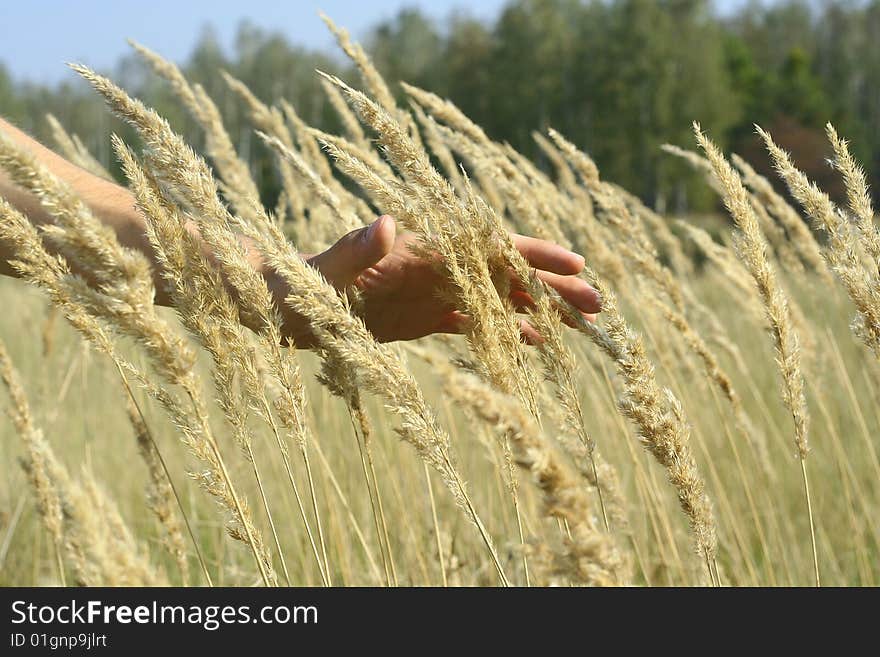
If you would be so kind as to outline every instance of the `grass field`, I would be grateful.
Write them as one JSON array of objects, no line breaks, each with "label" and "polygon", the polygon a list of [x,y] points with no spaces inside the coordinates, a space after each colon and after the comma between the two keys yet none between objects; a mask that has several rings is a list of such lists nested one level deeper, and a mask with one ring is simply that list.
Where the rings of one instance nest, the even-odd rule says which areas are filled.
[{"label": "grass field", "polygon": [[[718,513],[721,570],[725,583],[745,585],[805,585],[811,582],[809,527],[803,508],[800,476],[787,412],[778,399],[778,375],[771,346],[763,331],[704,274],[694,284],[736,340],[739,357],[719,356],[742,394],[746,411],[766,437],[770,462],[765,462],[743,439],[723,402],[667,330],[648,341],[672,346],[652,351],[660,377],[681,397],[694,428],[693,442]],[[809,406],[814,419],[811,464],[820,566],[828,585],[875,585],[878,576],[877,526],[878,502],[875,435],[878,431],[876,362],[850,337],[847,319],[851,310],[835,296],[816,292],[816,282],[800,281],[798,297],[809,311],[817,343],[808,367]],[[173,561],[161,550],[158,524],[144,502],[148,473],[139,457],[117,372],[101,355],[91,353],[59,317],[47,326],[47,306],[40,296],[17,281],[3,281],[3,297],[14,311],[2,315],[1,334],[20,367],[39,420],[53,446],[72,472],[89,469],[112,497],[142,543],[168,571],[171,582],[181,582]],[[582,346],[578,382],[586,415],[604,453],[621,474],[632,536],[635,583],[684,585],[702,582],[705,574],[691,548],[686,526],[660,468],[639,448],[632,433],[614,408],[613,375],[587,344]],[[350,585],[383,584],[384,575],[355,436],[346,407],[306,375],[310,420],[317,436],[315,447],[327,460],[335,485],[318,456],[317,478],[334,583]],[[425,469],[417,457],[391,430],[395,419],[373,400],[368,406],[375,430],[374,454],[399,584],[443,584]],[[504,457],[486,427],[472,426],[443,394],[430,370],[408,357],[443,420],[449,426],[470,490],[498,543],[515,582],[524,583],[513,506],[498,473]],[[23,452],[13,426],[6,422],[0,447],[5,476],[1,490],[3,585],[51,585],[59,583],[51,543],[42,526],[27,479],[19,465]],[[258,581],[246,550],[227,539],[221,519],[210,501],[185,474],[187,456],[162,412],[143,400],[153,429],[173,473],[216,584],[249,585]],[[432,484],[449,584],[494,585],[494,573],[480,543],[439,482]],[[266,443],[257,446],[264,462],[292,578],[300,584],[319,584],[321,580],[280,466]],[[526,536],[558,529],[540,514],[530,487],[521,486]],[[313,355],[304,353],[304,368],[312,374],[318,368]],[[247,481],[247,465],[238,462],[235,476]],[[45,354],[43,335],[52,336]],[[190,581],[201,582],[196,571]]]},{"label": "grass field", "polygon": [[[0,428],[0,585],[110,584],[483,585],[513,584],[768,585],[875,585],[880,577],[880,465],[878,461],[877,234],[870,206],[840,148],[837,163],[847,176],[851,209],[829,211],[819,192],[785,178],[823,232],[812,233],[794,208],[766,192],[742,165],[738,174],[703,140],[703,156],[691,156],[730,208],[732,217],[660,217],[602,178],[591,161],[557,134],[538,138],[555,168],[548,174],[486,136],[446,103],[410,87],[416,115],[398,108],[360,50],[340,34],[341,44],[360,66],[369,98],[328,77],[325,87],[347,126],[347,141],[312,131],[291,110],[271,109],[239,90],[255,124],[278,154],[289,203],[285,228],[305,249],[326,246],[345,222],[363,226],[382,210],[392,213],[442,259],[454,303],[473,318],[466,335],[379,346],[358,319],[358,300],[348,304],[298,260],[290,245],[247,200],[253,188],[209,102],[153,54],[146,54],[207,131],[210,171],[156,118],[102,78],[80,71],[145,140],[139,152],[117,145],[139,205],[148,208],[156,245],[166,249],[181,314],[145,302],[143,273],[100,234],[86,245],[71,239],[94,222],[4,141],[0,162],[55,207],[68,258],[94,263],[107,285],[95,297],[47,260],[38,239],[6,205],[0,228],[19,248],[22,273],[44,292],[14,280],[0,280],[0,334],[25,391],[16,397],[15,375],[3,373],[13,394],[13,420]],[[275,319],[257,280],[240,273],[238,310],[177,232],[183,216],[193,216],[218,250],[245,233],[275,258],[291,289],[290,304],[315,323],[318,351],[278,350]],[[507,248],[502,227],[550,238],[585,253],[588,280],[604,294],[603,310],[595,326],[584,323]],[[519,344],[515,312],[503,299],[509,270],[535,301],[528,318],[547,340],[536,347]],[[255,335],[237,324],[247,309],[268,327]],[[85,167],[100,168],[72,143],[67,153]],[[237,254],[231,247],[219,267],[236,276]],[[710,227],[715,239],[693,234],[682,224]],[[342,186],[334,165],[360,189]],[[368,140],[346,102],[376,139]],[[472,183],[454,164],[466,163]],[[221,203],[213,176],[223,183]]]}]

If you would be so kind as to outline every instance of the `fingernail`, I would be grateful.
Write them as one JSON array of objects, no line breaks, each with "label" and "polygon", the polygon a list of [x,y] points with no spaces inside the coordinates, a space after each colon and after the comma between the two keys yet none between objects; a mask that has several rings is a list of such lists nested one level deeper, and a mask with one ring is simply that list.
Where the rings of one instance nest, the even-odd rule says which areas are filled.
[{"label": "fingernail", "polygon": [[373,239],[380,225],[384,220],[384,216],[379,218],[370,225],[364,234],[364,241],[369,243]]}]

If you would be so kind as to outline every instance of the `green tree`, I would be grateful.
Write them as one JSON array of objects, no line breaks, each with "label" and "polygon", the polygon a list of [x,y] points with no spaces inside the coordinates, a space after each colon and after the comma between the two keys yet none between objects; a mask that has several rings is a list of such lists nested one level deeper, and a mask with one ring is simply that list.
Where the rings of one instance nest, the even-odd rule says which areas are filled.
[{"label": "green tree", "polygon": [[392,20],[380,24],[372,30],[366,44],[372,55],[377,66],[384,75],[392,80],[403,80],[420,86],[433,87],[443,78],[441,71],[444,64],[442,56],[444,46],[443,39],[432,21],[416,9],[403,9]]}]

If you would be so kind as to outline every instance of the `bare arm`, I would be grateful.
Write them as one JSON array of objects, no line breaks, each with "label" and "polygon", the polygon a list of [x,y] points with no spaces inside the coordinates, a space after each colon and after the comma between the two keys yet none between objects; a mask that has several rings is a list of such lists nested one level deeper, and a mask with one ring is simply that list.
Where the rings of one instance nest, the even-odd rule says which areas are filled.
[{"label": "bare arm", "polygon": [[[98,177],[71,163],[0,117],[0,131],[34,156],[43,166],[73,189],[100,221],[114,230],[120,243],[144,253],[154,265],[154,270],[157,274],[155,255],[146,235],[144,217],[136,210],[134,196],[123,187]],[[34,195],[14,184],[0,168],[0,195],[29,218],[36,225],[52,223],[52,218]],[[17,275],[8,262],[13,255],[11,247],[0,239],[0,273],[13,276]],[[157,302],[167,306],[169,301],[157,277]],[[89,272],[78,272],[87,276]]]},{"label": "bare arm", "polygon": [[[412,254],[409,245],[414,238],[408,234],[398,234],[393,218],[384,215],[368,226],[345,235],[325,252],[304,258],[339,289],[355,284],[363,289],[364,317],[367,326],[380,341],[407,340],[438,332],[460,332],[466,320],[451,307],[438,300],[437,290],[443,282],[433,267]],[[0,131],[34,155],[38,161],[71,187],[100,221],[114,230],[120,243],[144,253],[153,265],[157,304],[170,305],[171,300],[161,275],[160,265],[146,235],[146,221],[137,209],[133,195],[123,187],[100,178],[74,165],[0,118]],[[600,298],[589,285],[575,276],[584,266],[583,258],[550,242],[514,235],[514,242],[543,279],[584,313],[599,312]],[[294,338],[298,346],[313,346],[307,320],[293,313],[283,301],[288,292],[280,278],[264,266],[260,254],[252,249],[248,251],[252,266],[264,276],[283,314],[285,334]],[[0,170],[0,195],[23,213],[36,225],[51,223],[52,219],[35,196],[17,186]],[[13,257],[13,250],[0,239],[0,274],[16,275],[8,260]],[[514,301],[518,308],[527,308],[531,302],[521,296]],[[80,272],[87,278],[90,272]]]}]

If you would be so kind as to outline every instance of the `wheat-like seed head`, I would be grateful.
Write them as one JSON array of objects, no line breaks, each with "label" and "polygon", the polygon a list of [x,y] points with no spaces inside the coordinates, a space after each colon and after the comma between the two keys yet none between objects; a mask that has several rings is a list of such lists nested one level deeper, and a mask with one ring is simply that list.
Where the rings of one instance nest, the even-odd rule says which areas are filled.
[{"label": "wheat-like seed head", "polygon": [[0,133],[0,165],[10,177],[12,181],[37,197],[47,212],[51,214],[57,224],[45,226],[44,231],[62,250],[66,256],[78,264],[101,284],[114,284],[121,277],[132,284],[141,287],[143,296],[151,295],[149,265],[143,253],[120,246],[112,229],[102,224],[81,199],[62,181],[55,176],[32,155]]},{"label": "wheat-like seed head", "polygon": [[711,561],[717,550],[716,525],[711,503],[705,491],[705,484],[690,449],[690,427],[685,419],[679,403],[672,392],[657,385],[654,369],[648,358],[641,338],[630,328],[620,312],[615,295],[601,278],[588,268],[586,276],[603,297],[604,329],[590,325],[583,326],[582,330],[612,359],[623,382],[624,395],[620,403],[621,412],[635,423],[642,444],[666,470],[668,479],[676,490],[681,507],[690,522],[697,552]]},{"label": "wheat-like seed head", "polygon": [[101,163],[94,157],[76,134],[68,134],[56,117],[50,113],[45,116],[56,146],[64,157],[81,168],[105,180],[114,181],[113,177]]},{"label": "wheat-like seed head", "polygon": [[830,267],[840,279],[859,313],[859,324],[855,331],[876,354],[880,354],[880,294],[872,284],[873,272],[866,271],[859,256],[861,246],[847,219],[826,194],[822,191],[794,166],[789,155],[774,143],[770,135],[758,127],[758,132],[765,142],[779,174],[785,181],[790,191],[818,227],[828,234],[829,242],[824,254]]},{"label": "wheat-like seed head", "polygon": [[223,192],[238,212],[247,212],[254,202],[259,200],[259,192],[246,163],[239,157],[225,128],[219,110],[200,84],[190,85],[177,66],[146,47],[131,40],[130,44],[158,76],[166,80],[185,107],[199,123],[204,131],[206,139],[206,151],[223,179]]},{"label": "wheat-like seed head", "polygon": [[352,212],[345,209],[334,191],[328,187],[325,183],[304,160],[300,155],[289,148],[279,139],[258,131],[257,133],[266,144],[277,152],[279,156],[289,162],[293,167],[305,180],[315,195],[319,199],[332,210],[334,216],[338,223],[334,226],[336,234],[350,231],[363,225],[362,221]]},{"label": "wheat-like seed head", "polygon": [[800,458],[804,459],[808,451],[808,426],[809,418],[804,391],[804,381],[800,365],[799,337],[794,326],[787,298],[777,279],[776,274],[766,255],[767,247],[747,191],[740,178],[718,149],[695,123],[694,128],[697,141],[708,157],[719,183],[724,190],[724,202],[740,230],[736,241],[737,250],[750,272],[764,303],[777,353],[783,382],[782,397],[792,416],[795,426],[795,443]]},{"label": "wheat-like seed head", "polygon": [[[852,156],[849,150],[847,141],[839,137],[833,126],[829,122],[826,126],[826,132],[835,154],[832,164],[842,175],[846,184],[849,206],[851,211],[856,218],[856,224],[859,230],[862,242],[872,259],[875,270],[880,262],[880,235],[874,222],[874,210],[864,171]],[[876,277],[876,270],[871,274]]]},{"label": "wheat-like seed head", "polygon": [[734,152],[731,156],[732,162],[740,172],[744,183],[756,195],[756,205],[761,205],[784,226],[789,240],[795,247],[801,259],[806,266],[820,275],[826,282],[831,283],[833,279],[823,258],[820,245],[804,220],[774,188],[766,178],[757,173],[751,165]]}]

